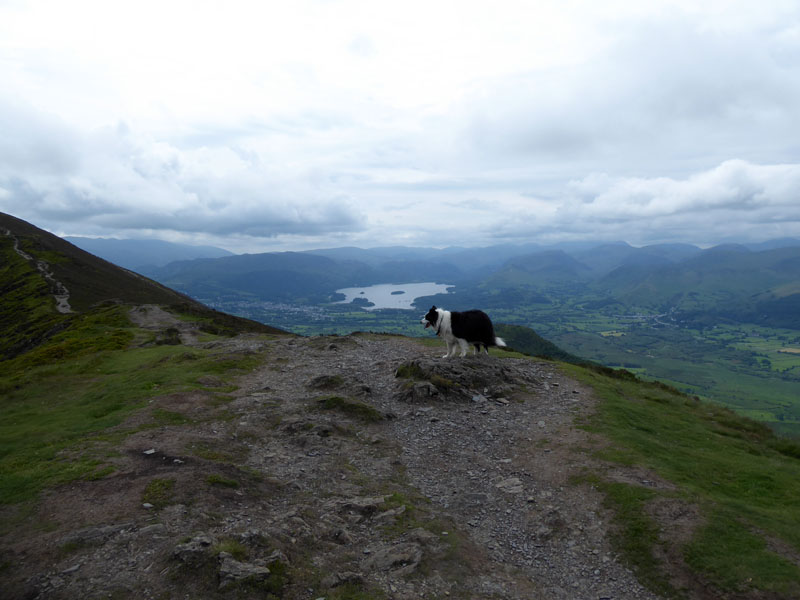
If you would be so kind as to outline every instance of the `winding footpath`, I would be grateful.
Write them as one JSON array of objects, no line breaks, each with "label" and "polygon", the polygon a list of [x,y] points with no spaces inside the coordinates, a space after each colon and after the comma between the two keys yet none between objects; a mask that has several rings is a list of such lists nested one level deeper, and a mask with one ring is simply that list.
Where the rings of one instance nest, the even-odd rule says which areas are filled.
[{"label": "winding footpath", "polygon": [[22,258],[34,264],[36,268],[50,285],[56,305],[56,309],[59,313],[66,314],[72,312],[69,302],[70,293],[64,284],[57,280],[50,269],[50,265],[45,260],[38,260],[20,248],[19,242],[18,238],[7,229],[0,229],[4,235],[11,238],[13,242],[14,251]]}]

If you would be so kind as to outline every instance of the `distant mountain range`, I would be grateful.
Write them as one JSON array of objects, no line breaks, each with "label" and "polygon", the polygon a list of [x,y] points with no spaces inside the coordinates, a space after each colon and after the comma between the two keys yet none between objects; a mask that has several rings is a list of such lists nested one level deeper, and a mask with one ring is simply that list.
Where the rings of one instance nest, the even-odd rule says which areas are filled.
[{"label": "distant mountain range", "polygon": [[68,236],[63,239],[84,250],[115,264],[141,273],[155,268],[162,267],[172,262],[204,258],[216,258],[233,255],[233,253],[223,249],[211,246],[202,246],[182,244],[153,239],[128,239],[73,237]]},{"label": "distant mountain range", "polygon": [[[660,244],[636,248],[624,242],[594,243],[499,245],[481,248],[450,247],[445,249],[398,247],[364,249],[348,247],[306,251],[235,255],[217,247],[184,245],[154,240],[67,238],[78,246],[113,263],[138,272],[188,296],[207,302],[239,300],[275,302],[310,305],[334,301],[336,289],[385,283],[412,283],[432,281],[454,285],[454,293],[447,294],[446,305],[454,309],[474,307],[511,307],[533,303],[552,303],[568,297],[570,302],[621,313],[644,311],[669,313],[676,318],[709,324],[721,319],[759,323],[772,326],[800,328],[800,239],[786,238],[755,244],[726,244],[705,249],[689,244]],[[422,304],[444,298],[420,299]]]},{"label": "distant mountain range", "polygon": [[241,299],[313,305],[332,301],[338,288],[390,283],[440,282],[454,285],[454,293],[447,295],[446,304],[455,309],[477,306],[498,307],[555,301],[568,296],[571,303],[579,299],[591,307],[616,306],[616,312],[648,311],[679,313],[682,318],[703,321],[721,318],[786,327],[800,327],[800,240],[784,239],[753,246],[728,244],[706,249],[687,244],[662,244],[637,248],[624,243],[551,247],[530,245],[435,249],[402,247],[369,249],[350,248],[241,255],[176,262],[146,271],[148,276],[202,301]]}]

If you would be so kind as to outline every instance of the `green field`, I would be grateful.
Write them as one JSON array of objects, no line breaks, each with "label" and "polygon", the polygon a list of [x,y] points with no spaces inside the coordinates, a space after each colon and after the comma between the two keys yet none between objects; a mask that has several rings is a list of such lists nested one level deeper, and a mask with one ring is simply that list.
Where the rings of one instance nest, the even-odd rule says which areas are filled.
[{"label": "green field", "polygon": [[[557,315],[543,312],[526,324],[567,351],[612,367],[623,367],[645,378],[669,383],[684,392],[721,403],[741,413],[767,423],[781,433],[800,435],[800,353],[791,353],[784,350],[800,347],[800,331],[767,328],[750,324],[722,325],[700,330],[670,324],[663,319],[649,318],[616,318],[606,315],[566,309]],[[497,315],[498,320],[515,318],[515,314]]]}]

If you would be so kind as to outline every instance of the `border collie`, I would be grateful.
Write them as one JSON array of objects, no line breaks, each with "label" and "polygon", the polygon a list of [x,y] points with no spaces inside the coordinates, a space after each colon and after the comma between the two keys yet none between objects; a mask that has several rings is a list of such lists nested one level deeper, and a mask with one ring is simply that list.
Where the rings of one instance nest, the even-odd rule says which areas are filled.
[{"label": "border collie", "polygon": [[437,335],[445,340],[447,347],[447,353],[442,358],[453,357],[460,347],[462,358],[466,355],[469,343],[474,345],[474,353],[480,352],[482,346],[487,355],[489,346],[506,346],[505,342],[495,335],[491,319],[481,310],[472,310],[461,312],[444,310],[433,306],[421,320],[425,328],[433,327]]}]

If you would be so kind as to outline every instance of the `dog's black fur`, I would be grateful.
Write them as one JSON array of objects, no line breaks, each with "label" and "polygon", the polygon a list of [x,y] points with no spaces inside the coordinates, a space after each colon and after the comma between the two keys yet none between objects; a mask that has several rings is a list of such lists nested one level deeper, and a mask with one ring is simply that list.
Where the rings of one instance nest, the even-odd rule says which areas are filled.
[{"label": "dog's black fur", "polygon": [[477,352],[481,352],[481,345],[487,354],[488,348],[494,346],[505,346],[504,341],[496,336],[490,319],[487,314],[479,310],[459,311],[449,311],[433,306],[423,318],[422,322],[426,327],[433,327],[437,334],[445,339],[448,349],[448,356],[453,356],[458,346],[463,357],[466,352],[467,344],[472,344]]}]

